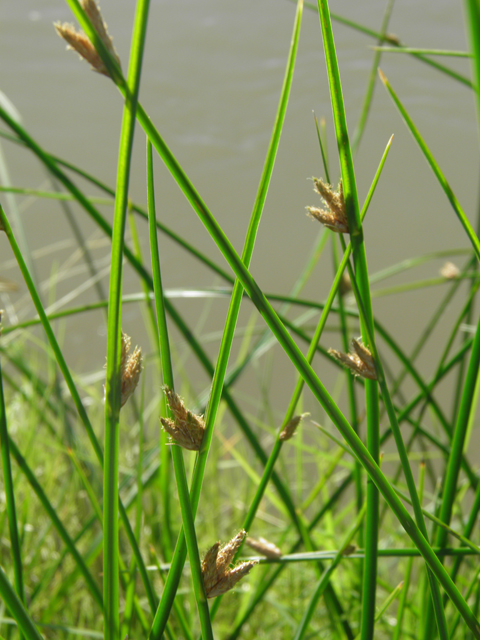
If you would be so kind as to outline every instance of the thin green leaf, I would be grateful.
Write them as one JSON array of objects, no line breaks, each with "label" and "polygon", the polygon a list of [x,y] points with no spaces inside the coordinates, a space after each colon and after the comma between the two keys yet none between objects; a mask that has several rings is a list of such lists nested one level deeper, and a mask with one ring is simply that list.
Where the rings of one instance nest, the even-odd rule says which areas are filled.
[{"label": "thin green leaf", "polygon": [[444,191],[462,225],[471,243],[478,258],[480,259],[480,242],[469,221],[441,170],[413,122],[383,73],[379,70],[380,77],[403,118],[408,128],[424,154],[434,173],[440,185]]}]

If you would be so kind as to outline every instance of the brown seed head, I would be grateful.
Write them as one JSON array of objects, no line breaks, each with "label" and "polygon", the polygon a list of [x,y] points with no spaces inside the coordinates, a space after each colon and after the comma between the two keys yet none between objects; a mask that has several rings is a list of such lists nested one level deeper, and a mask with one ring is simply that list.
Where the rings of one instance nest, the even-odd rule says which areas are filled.
[{"label": "brown seed head", "polygon": [[[73,25],[66,23],[55,22],[54,26],[57,32],[68,44],[67,48],[75,50],[84,59],[89,62],[93,70],[106,76],[111,77],[99,55],[91,42],[84,32],[76,31]],[[108,35],[107,26],[103,19],[98,6],[94,0],[82,0],[81,4],[91,22],[93,27],[109,52],[114,58],[120,67],[120,60],[113,45],[112,38]]]},{"label": "brown seed head", "polygon": [[459,268],[453,263],[447,261],[440,270],[440,275],[447,279],[454,279],[458,278],[461,272]]},{"label": "brown seed head", "polygon": [[321,179],[313,178],[316,193],[320,195],[328,210],[321,209],[314,207],[306,207],[310,217],[317,220],[330,229],[338,233],[348,233],[349,231],[342,182],[340,182],[336,192],[331,185],[324,183]]},{"label": "brown seed head", "polygon": [[304,418],[309,415],[309,413],[305,413],[296,416],[291,419],[284,427],[282,431],[279,436],[280,441],[285,441],[291,439],[295,433],[298,426],[303,419]]},{"label": "brown seed head", "polygon": [[202,442],[205,430],[205,424],[202,416],[198,416],[187,410],[181,398],[171,389],[164,385],[163,390],[166,396],[168,404],[172,413],[173,419],[165,418],[161,418],[162,425],[166,432],[170,435],[174,442],[186,449],[194,451],[199,451]]},{"label": "brown seed head", "polygon": [[120,369],[121,379],[121,406],[122,408],[133,393],[137,387],[142,369],[142,356],[140,347],[135,347],[133,353],[129,355],[131,343],[131,338],[126,334],[122,332]]},{"label": "brown seed head", "polygon": [[249,547],[268,558],[277,558],[281,557],[282,553],[280,549],[275,545],[262,537],[258,539],[253,538],[249,536],[246,539],[246,543]]},{"label": "brown seed head", "polygon": [[365,346],[355,339],[352,339],[351,344],[351,352],[347,354],[339,352],[333,349],[329,349],[328,352],[330,354],[337,360],[349,368],[353,373],[372,380],[376,380],[377,378],[374,362],[370,351]]},{"label": "brown seed head", "polygon": [[232,588],[242,577],[246,575],[257,562],[253,561],[241,562],[231,569],[229,566],[246,535],[246,531],[241,530],[234,538],[221,548],[219,542],[216,542],[207,552],[202,563],[202,571],[207,598],[212,598],[223,594]]},{"label": "brown seed head", "polygon": [[340,296],[344,296],[349,293],[352,289],[352,286],[349,274],[346,272],[344,272],[341,277],[338,291],[339,291]]}]

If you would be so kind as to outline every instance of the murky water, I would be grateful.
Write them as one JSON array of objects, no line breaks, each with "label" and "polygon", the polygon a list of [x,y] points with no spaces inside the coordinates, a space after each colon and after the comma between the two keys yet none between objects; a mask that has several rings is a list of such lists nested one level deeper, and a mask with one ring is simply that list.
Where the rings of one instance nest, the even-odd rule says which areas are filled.
[{"label": "murky water", "polygon": [[[189,1],[152,1],[141,93],[141,103],[240,253],[273,125],[290,42],[295,6],[286,0]],[[68,7],[60,0],[6,0],[1,4],[0,87],[21,115],[25,127],[45,149],[74,163],[113,187],[122,110],[121,96],[107,79],[92,72],[65,47],[53,30],[52,21],[71,21]],[[312,247],[318,229],[305,215],[305,204],[317,204],[308,178],[323,173],[312,113],[327,120],[332,175],[338,180],[338,167],[318,15],[305,8],[300,47],[286,122],[252,264],[252,272],[264,290],[285,293],[291,289]],[[365,224],[369,268],[373,273],[406,258],[433,251],[468,246],[468,241],[450,206],[383,87],[378,83],[367,127],[356,160],[359,199],[364,198],[390,134],[396,137]],[[431,149],[473,223],[478,187],[478,135],[472,91],[411,57],[386,53],[380,64]],[[44,291],[45,302],[61,298],[86,281],[86,273],[69,271],[83,262],[73,254],[72,233],[60,206],[49,200],[17,197],[29,247],[34,252],[51,246],[50,252],[38,256],[37,271],[42,281],[56,273],[59,281]],[[455,49],[466,49],[461,3],[448,0],[397,0],[388,30],[410,46]],[[358,118],[373,57],[373,39],[335,22],[335,33],[349,124],[352,134]],[[224,267],[223,258],[159,161],[156,165],[158,215],[163,221]],[[374,300],[375,313],[407,350],[413,345],[422,322],[442,293],[438,288]],[[68,321],[64,341],[67,357],[79,372],[97,371],[104,363],[105,337],[103,315],[99,312]],[[221,283],[168,240],[161,239],[165,287],[201,287]],[[23,149],[1,142],[12,185],[50,190],[51,186],[38,162]],[[134,2],[123,0],[102,0],[101,7],[123,64],[127,65]],[[1,305],[7,309],[7,323],[32,313],[19,274],[14,270],[6,240],[0,237],[0,276],[20,282],[20,292],[2,295]],[[331,2],[332,11],[378,30],[386,3],[377,0]],[[178,303],[193,328],[207,334],[222,327],[227,301],[212,301],[212,313],[203,321],[204,300]],[[136,133],[130,197],[145,205],[145,139],[140,127]],[[72,213],[84,236],[98,243],[92,254],[108,272],[108,247],[84,212],[72,205]],[[327,293],[332,274],[331,260],[323,259],[304,294],[318,300]],[[138,306],[128,306],[124,313],[124,326],[136,342],[147,341]],[[441,260],[410,273],[412,279],[436,276]],[[290,388],[294,373],[287,362],[287,381],[276,372],[278,390]],[[138,281],[129,269],[125,272],[125,291],[138,292]],[[468,60],[439,59],[468,76]],[[91,287],[68,305],[97,299]],[[148,248],[146,225],[138,223],[143,247]],[[252,308],[246,305],[241,322],[246,322]],[[217,342],[208,346],[214,358]],[[90,195],[96,192],[80,183]],[[106,271],[102,286],[108,287]]]}]

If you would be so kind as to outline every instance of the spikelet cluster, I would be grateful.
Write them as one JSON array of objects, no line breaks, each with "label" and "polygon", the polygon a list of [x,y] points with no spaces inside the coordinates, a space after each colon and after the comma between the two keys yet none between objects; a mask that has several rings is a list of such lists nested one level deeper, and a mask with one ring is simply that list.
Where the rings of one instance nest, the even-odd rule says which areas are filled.
[{"label": "spikelet cluster", "polygon": [[446,279],[450,279],[453,280],[458,278],[461,274],[460,270],[454,263],[447,261],[440,270],[440,275]]},{"label": "spikelet cluster", "polygon": [[177,444],[188,450],[196,451],[200,450],[205,430],[205,424],[202,416],[195,415],[187,409],[182,399],[173,390],[164,385],[163,390],[166,396],[168,404],[172,413],[173,419],[167,418],[161,418],[161,423],[166,432],[170,435],[173,441]]},{"label": "spikelet cluster", "polygon": [[250,561],[242,562],[231,568],[230,565],[236,553],[246,536],[246,532],[242,530],[235,537],[221,548],[220,542],[216,542],[207,552],[202,562],[202,572],[205,588],[207,598],[212,598],[223,594],[234,587],[242,577],[243,578],[258,561]]},{"label": "spikelet cluster", "polygon": [[[74,50],[84,59],[89,62],[93,70],[106,76],[111,77],[101,58],[92,43],[84,32],[76,30],[72,24],[56,22],[54,26],[57,32],[68,44],[68,48]],[[107,30],[107,26],[103,19],[98,6],[95,0],[81,0],[81,5],[91,22],[93,27],[104,45],[120,66],[120,60],[114,47],[112,39],[109,35]]]},{"label": "spikelet cluster", "polygon": [[304,413],[293,417],[284,427],[279,436],[280,441],[286,441],[292,438],[295,433],[297,428],[300,423],[305,417],[309,415],[308,413]]},{"label": "spikelet cluster", "polygon": [[309,216],[320,222],[326,227],[337,233],[349,233],[348,220],[347,216],[342,184],[341,180],[336,191],[331,185],[324,183],[321,179],[313,178],[314,184],[314,189],[321,197],[326,206],[326,210],[315,207],[306,206]]},{"label": "spikelet cluster", "polygon": [[339,352],[333,349],[329,349],[328,353],[341,363],[346,366],[355,374],[375,381],[377,378],[374,362],[371,352],[360,342],[352,338],[351,345],[351,352],[347,354]]},{"label": "spikelet cluster", "polygon": [[137,345],[130,355],[131,339],[127,334],[122,332],[121,343],[121,360],[120,364],[121,386],[121,407],[123,407],[137,387],[142,369],[142,356],[141,349]]},{"label": "spikelet cluster", "polygon": [[262,537],[258,539],[253,538],[249,536],[246,539],[245,543],[251,548],[255,551],[263,555],[267,558],[275,559],[281,557],[282,553],[280,549],[273,543],[269,541]]}]

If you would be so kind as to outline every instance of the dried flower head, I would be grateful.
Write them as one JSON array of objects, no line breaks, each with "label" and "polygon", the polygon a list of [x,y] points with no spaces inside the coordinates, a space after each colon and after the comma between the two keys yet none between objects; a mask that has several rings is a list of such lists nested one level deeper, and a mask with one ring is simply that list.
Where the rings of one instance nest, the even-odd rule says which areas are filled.
[{"label": "dried flower head", "polygon": [[257,539],[248,536],[245,541],[248,546],[254,550],[268,558],[272,558],[272,559],[281,557],[282,553],[280,549],[274,544],[261,537]]},{"label": "dried flower head", "polygon": [[236,583],[250,571],[257,561],[248,561],[240,563],[230,569],[230,565],[236,553],[246,536],[246,532],[242,530],[230,541],[221,548],[220,542],[215,543],[207,552],[202,562],[202,571],[206,594],[207,598],[212,598],[223,594],[234,587]]},{"label": "dried flower head", "polygon": [[351,345],[351,352],[347,354],[339,352],[333,349],[329,349],[328,352],[330,354],[337,360],[349,368],[353,373],[372,380],[376,380],[377,378],[374,362],[371,352],[360,342],[352,338]]},{"label": "dried flower head", "polygon": [[341,297],[345,296],[347,294],[352,290],[352,286],[350,277],[348,273],[344,272],[341,277],[338,291]]},{"label": "dried flower head", "polygon": [[[92,69],[97,72],[110,77],[110,75],[101,58],[92,43],[84,32],[76,31],[73,25],[66,23],[55,22],[54,26],[57,32],[68,44],[67,48],[75,50],[81,57],[90,63]],[[121,67],[120,60],[113,45],[112,38],[108,35],[107,26],[103,19],[98,6],[94,0],[81,0],[81,5],[91,22],[93,27],[101,40],[109,52]]]},{"label": "dried flower head", "polygon": [[279,438],[281,441],[285,441],[291,439],[295,433],[298,426],[303,419],[304,418],[309,415],[309,413],[305,413],[293,417],[284,427],[281,433],[280,432]]},{"label": "dried flower head", "polygon": [[173,419],[165,418],[161,418],[162,425],[165,430],[177,444],[188,450],[199,451],[202,442],[205,430],[205,424],[202,416],[198,416],[187,410],[181,398],[173,390],[164,385],[163,390],[166,396],[168,404],[173,415]]},{"label": "dried flower head", "polygon": [[126,334],[122,332],[121,345],[121,360],[120,364],[121,386],[121,406],[122,408],[133,393],[137,387],[142,369],[142,358],[141,349],[136,346],[132,354],[129,354],[131,343],[131,338]]},{"label": "dried flower head", "polygon": [[454,263],[447,261],[440,270],[440,275],[447,279],[454,279],[458,278],[460,274],[460,270]]},{"label": "dried flower head", "polygon": [[330,229],[338,233],[349,233],[348,222],[346,211],[342,182],[340,182],[336,192],[331,185],[324,183],[321,179],[313,178],[316,192],[320,195],[326,206],[327,210],[320,209],[315,207],[306,207],[310,217],[317,220]]}]

